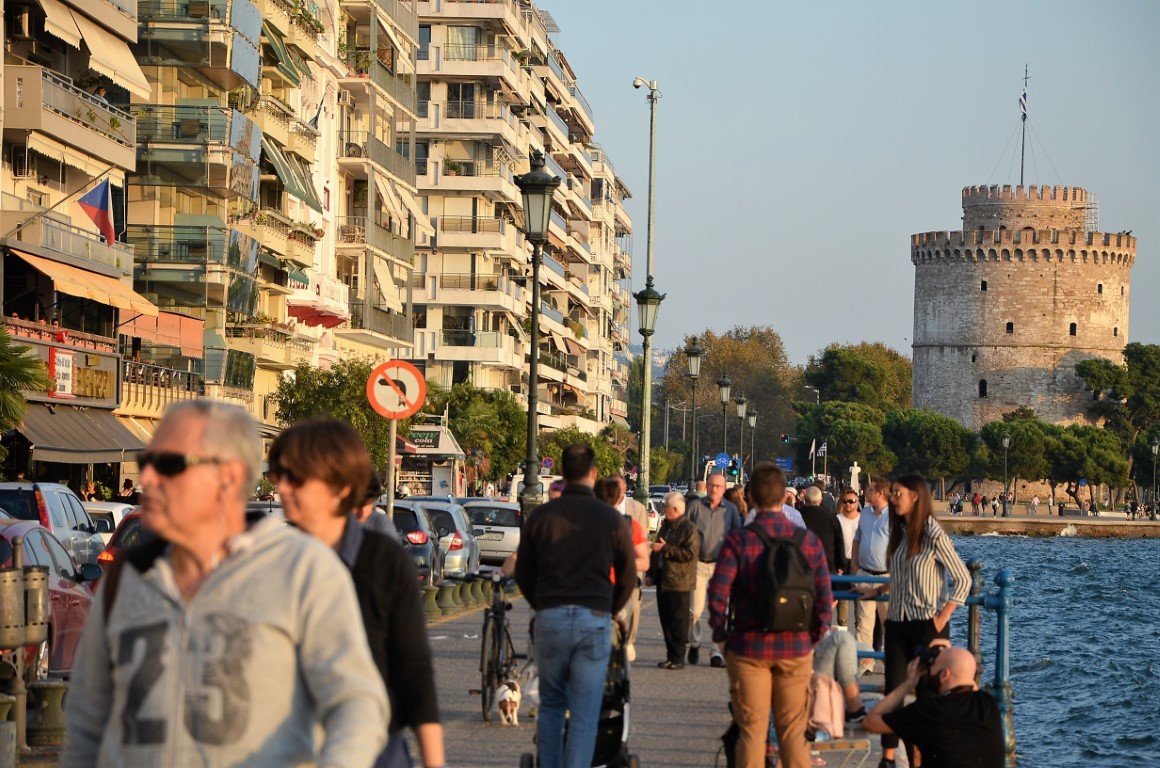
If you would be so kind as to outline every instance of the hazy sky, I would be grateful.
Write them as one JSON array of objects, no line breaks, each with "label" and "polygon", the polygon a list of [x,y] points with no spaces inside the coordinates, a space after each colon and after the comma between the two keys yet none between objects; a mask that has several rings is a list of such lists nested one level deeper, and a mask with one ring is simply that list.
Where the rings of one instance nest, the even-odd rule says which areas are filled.
[{"label": "hazy sky", "polygon": [[654,338],[659,349],[678,345],[686,334],[741,325],[770,325],[781,334],[792,362],[801,363],[830,342],[882,341],[910,355],[914,273],[908,257],[911,233],[961,228],[961,188],[973,184],[1019,183],[1019,100],[1025,63],[1030,69],[1026,184],[1083,186],[1099,200],[1101,231],[1131,230],[1140,241],[1132,279],[1131,341],[1160,343],[1160,4],[1155,0],[975,0],[971,3],[826,0],[811,2],[652,0],[538,0],[562,28],[555,36],[595,114],[596,137],[635,196],[628,206],[634,221],[634,292],[644,285],[647,227],[649,115],[646,91],[631,86],[634,75],[659,81],[654,275],[657,289],[666,294]]}]

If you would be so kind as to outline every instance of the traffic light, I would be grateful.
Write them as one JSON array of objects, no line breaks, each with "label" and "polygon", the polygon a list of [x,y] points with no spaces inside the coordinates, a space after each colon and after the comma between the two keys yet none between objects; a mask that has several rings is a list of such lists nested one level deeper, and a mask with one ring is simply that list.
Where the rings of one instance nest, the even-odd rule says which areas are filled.
[{"label": "traffic light", "polygon": [[787,444],[791,442],[791,438],[789,434],[785,433],[781,433],[780,438],[782,443]]},{"label": "traffic light", "polygon": [[736,478],[739,474],[739,463],[737,459],[732,459],[727,469],[727,474],[729,477]]}]

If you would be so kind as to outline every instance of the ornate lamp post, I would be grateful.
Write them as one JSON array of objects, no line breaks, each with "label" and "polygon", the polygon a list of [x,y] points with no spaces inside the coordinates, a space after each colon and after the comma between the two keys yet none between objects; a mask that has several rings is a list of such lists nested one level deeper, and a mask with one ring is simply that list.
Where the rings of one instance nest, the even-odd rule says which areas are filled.
[{"label": "ornate lamp post", "polygon": [[750,471],[751,475],[755,465],[755,430],[758,414],[756,411],[750,410],[747,417],[751,432],[751,448]]},{"label": "ornate lamp post", "polygon": [[1150,446],[1153,457],[1153,486],[1152,505],[1153,519],[1155,519],[1156,514],[1159,510],[1157,508],[1157,458],[1160,451],[1160,438],[1154,437],[1150,442]]},{"label": "ornate lamp post", "polygon": [[723,441],[722,452],[727,454],[727,408],[730,401],[730,395],[731,381],[725,373],[717,382],[723,413]]},{"label": "ornate lamp post", "polygon": [[1002,444],[1004,448],[1004,472],[1003,495],[1003,517],[1009,516],[1008,507],[1007,482],[1008,472],[1008,451],[1011,441],[1011,437],[1009,433],[1004,433],[1002,440]]},{"label": "ornate lamp post", "polygon": [[536,150],[531,155],[531,172],[516,177],[515,181],[521,192],[525,217],[525,237],[533,245],[532,262],[532,294],[528,404],[527,451],[525,462],[524,488],[520,496],[520,504],[525,517],[542,502],[543,492],[539,479],[539,462],[537,445],[540,287],[539,274],[543,243],[547,243],[552,197],[561,180],[544,170],[545,158],[543,152]]},{"label": "ornate lamp post", "polygon": [[[744,450],[744,442],[743,438],[744,434],[745,418],[748,399],[742,392],[734,400],[739,420],[739,470],[742,469]],[[741,475],[739,471],[739,480]]]},{"label": "ornate lamp post", "polygon": [[639,331],[643,338],[643,356],[644,360],[641,411],[641,452],[638,475],[634,497],[643,504],[648,500],[651,439],[651,346],[650,339],[654,332],[656,317],[661,303],[666,296],[653,289],[653,279],[651,274],[647,276],[645,289],[633,295],[638,305]]},{"label": "ornate lamp post", "polygon": [[688,344],[685,350],[689,375],[692,382],[692,447],[690,459],[690,489],[695,489],[695,484],[697,480],[697,465],[699,458],[697,443],[697,421],[696,404],[697,384],[699,376],[701,360],[704,354],[697,338],[693,337]]}]

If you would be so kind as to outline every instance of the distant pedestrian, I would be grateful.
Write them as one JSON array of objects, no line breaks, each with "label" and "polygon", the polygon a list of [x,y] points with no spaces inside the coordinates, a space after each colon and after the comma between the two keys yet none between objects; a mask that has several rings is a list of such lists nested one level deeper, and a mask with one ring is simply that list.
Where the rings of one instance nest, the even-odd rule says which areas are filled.
[{"label": "distant pedestrian", "polygon": [[981,508],[982,498],[977,491],[973,495],[971,500],[972,504],[972,512],[974,516],[979,516],[981,512]]},{"label": "distant pedestrian", "polygon": [[991,506],[993,517],[997,517],[999,508],[999,498],[999,496],[992,497],[990,504]]},{"label": "distant pedestrian", "polygon": [[[724,499],[726,482],[724,475],[714,474],[709,477],[706,484],[707,494],[705,498],[696,500],[686,506],[686,513],[690,521],[696,525],[701,537],[701,543],[697,573],[697,582],[691,602],[690,639],[687,655],[688,663],[695,665],[699,662],[702,637],[701,617],[705,608],[708,585],[713,573],[719,549],[729,531],[742,525],[742,519],[736,507]],[[710,647],[710,665],[716,667],[726,667],[725,660],[716,648]]]},{"label": "distant pedestrian", "polygon": [[650,546],[657,561],[659,573],[656,580],[656,596],[666,650],[666,659],[657,665],[663,669],[676,670],[684,668],[689,629],[691,594],[696,585],[700,538],[698,531],[685,515],[685,499],[679,492],[671,491],[664,498],[664,521],[659,528],[656,541]]},{"label": "distant pedestrian", "polygon": [[1040,503],[1040,500],[1037,494],[1034,494],[1031,500],[1031,515],[1037,515],[1038,508]]},{"label": "distant pedestrian", "polygon": [[[867,505],[861,512],[852,552],[851,562],[858,575],[889,576],[888,546],[890,538],[890,517],[888,510],[889,481],[884,478],[877,478],[870,483],[865,490]],[[856,640],[879,651],[882,647],[875,643],[875,628],[882,625],[886,617],[886,603],[861,601],[856,603]],[[863,674],[873,670],[873,661],[865,658],[860,669]]]},{"label": "distant pedestrian", "polygon": [[744,489],[739,485],[735,484],[726,491],[724,498],[736,507],[740,516],[743,520],[747,520],[750,506],[746,499],[746,494]]},{"label": "distant pedestrian", "polygon": [[[518,586],[535,613],[536,660],[540,676],[540,706],[536,723],[537,765],[543,768],[588,768],[592,763],[611,644],[612,614],[626,606],[637,581],[629,523],[608,505],[596,499],[593,490],[598,472],[592,447],[578,443],[564,450],[561,462],[565,488],[561,497],[537,508],[524,522],[515,569]],[[567,741],[564,736],[565,714],[569,712]]]},{"label": "distant pedestrian", "polygon": [[[852,573],[856,570],[857,566],[853,559],[853,546],[860,519],[860,500],[851,487],[845,487],[839,495],[839,513],[837,517],[843,531],[844,553],[845,557],[848,562],[846,573]],[[849,628],[850,620],[849,612],[850,604],[849,600],[836,601],[836,624]],[[853,589],[848,584],[846,589]]]},{"label": "distant pedestrian", "polygon": [[103,85],[98,85],[95,90],[93,96],[95,100],[104,104],[107,104],[106,89]]}]

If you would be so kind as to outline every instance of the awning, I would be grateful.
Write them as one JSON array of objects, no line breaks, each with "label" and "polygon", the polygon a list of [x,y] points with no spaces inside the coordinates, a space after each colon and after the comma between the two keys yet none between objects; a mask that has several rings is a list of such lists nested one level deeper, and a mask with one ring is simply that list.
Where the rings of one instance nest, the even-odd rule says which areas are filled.
[{"label": "awning", "polygon": [[450,431],[443,426],[417,425],[412,427],[410,438],[416,447],[416,453],[422,455],[434,455],[453,456],[460,459],[465,458],[464,452]]},{"label": "awning", "polygon": [[408,216],[408,212],[396,192],[394,185],[388,180],[380,175],[376,174],[374,180],[376,188],[385,205],[392,213],[395,217],[401,221],[405,221]]},{"label": "awning", "polygon": [[122,309],[134,311],[144,315],[154,316],[158,315],[158,308],[147,299],[116,279],[15,250],[9,252],[19,257],[35,269],[53,280],[55,290],[69,295],[93,300]]},{"label": "awning", "polygon": [[260,264],[263,264],[280,270],[285,269],[282,264],[281,260],[279,259],[268,250],[264,248],[261,248],[258,253],[257,259]]},{"label": "awning", "polygon": [[611,414],[611,422],[627,428],[629,424],[625,418],[621,416],[616,414]]},{"label": "awning", "polygon": [[302,186],[300,177],[292,168],[287,157],[281,149],[263,136],[261,141],[263,156],[269,159],[274,168],[277,175],[281,180],[288,194],[304,201],[308,193]]},{"label": "awning", "polygon": [[46,15],[45,31],[59,38],[77,49],[81,49],[81,34],[68,8],[56,0],[40,0],[40,4]]},{"label": "awning", "polygon": [[404,206],[411,214],[414,218],[416,227],[430,236],[434,236],[435,231],[430,221],[430,217],[424,212],[413,194],[408,190],[397,185],[393,185]]},{"label": "awning", "polygon": [[146,444],[136,437],[109,411],[90,407],[84,409],[60,404],[51,406],[38,403],[30,403],[22,424],[16,429],[32,443],[32,457],[33,461],[79,464],[121,462],[127,458],[125,454],[142,450]]},{"label": "awning", "polygon": [[297,174],[300,185],[306,194],[301,198],[303,202],[316,211],[321,214],[325,213],[323,205],[316,193],[312,177],[312,170],[310,164],[295,154],[285,156],[290,166]]},{"label": "awning", "polygon": [[204,320],[166,311],[159,311],[156,317],[139,315],[121,323],[117,333],[127,337],[135,337],[161,345],[179,348],[183,356],[198,359],[203,357]]},{"label": "awning", "polygon": [[150,441],[157,425],[157,421],[150,419],[139,419],[127,416],[117,415],[115,418],[123,425],[136,437],[146,443]]},{"label": "awning", "polygon": [[73,11],[72,16],[83,37],[90,54],[89,67],[107,76],[140,97],[147,100],[151,98],[152,90],[149,83],[128,46],[123,40],[91,21],[81,13]]},{"label": "awning", "polygon": [[309,287],[309,278],[304,271],[299,268],[288,263],[282,268],[286,269],[289,279],[305,287]]},{"label": "awning", "polygon": [[290,56],[283,37],[278,31],[270,25],[268,21],[263,21],[262,30],[277,60],[276,67],[288,81],[296,87],[300,85],[301,77]]},{"label": "awning", "polygon": [[414,442],[401,435],[396,435],[396,452],[399,453],[413,454],[417,453],[417,448]]},{"label": "awning", "polygon": [[398,290],[388,267],[382,260],[375,258],[373,262],[373,269],[376,281],[379,286],[379,290],[386,307],[400,314],[404,311],[398,296]]},{"label": "awning", "polygon": [[562,336],[552,332],[552,340],[558,351],[564,354],[569,354],[568,348]]},{"label": "awning", "polygon": [[394,62],[402,64],[405,69],[412,73],[415,72],[414,65],[404,53],[406,50],[392,27],[388,26],[379,25],[380,30],[384,31],[393,44],[395,49]]},{"label": "awning", "polygon": [[586,350],[575,340],[571,338],[565,337],[565,342],[567,346],[569,353],[582,358],[586,354]]},{"label": "awning", "polygon": [[122,170],[114,168],[110,170],[109,165],[72,148],[48,138],[37,132],[29,132],[26,141],[27,148],[55,161],[64,163],[80,170],[89,176],[96,177],[105,174],[113,186],[124,187],[124,174]]}]

